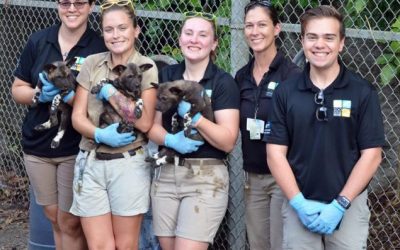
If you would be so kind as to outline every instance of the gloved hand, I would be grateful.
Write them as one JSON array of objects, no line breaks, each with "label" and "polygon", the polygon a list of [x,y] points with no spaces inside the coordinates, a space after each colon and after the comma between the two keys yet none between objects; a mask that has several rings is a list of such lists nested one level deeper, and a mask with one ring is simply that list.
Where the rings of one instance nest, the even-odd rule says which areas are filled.
[{"label": "gloved hand", "polygon": [[41,92],[38,99],[41,103],[51,102],[56,95],[59,94],[60,90],[59,88],[55,87],[53,83],[49,81],[48,81],[46,73],[42,72],[40,73],[39,74],[39,78],[43,85],[42,86]]},{"label": "gloved hand", "polygon": [[67,103],[68,102],[75,96],[75,92],[76,91],[73,90],[69,91],[67,95],[63,97],[63,102]]},{"label": "gloved hand", "polygon": [[[180,117],[184,118],[184,115],[189,112],[191,108],[191,104],[190,103],[183,100],[178,104],[178,113]],[[200,119],[201,115],[198,111],[192,118],[192,125],[198,123],[196,122]]]},{"label": "gloved hand", "polygon": [[296,212],[303,225],[307,227],[315,220],[316,220],[319,214],[319,213],[328,205],[323,203],[311,200],[309,200],[305,199],[302,193],[300,192],[292,198],[289,202],[289,203],[293,208]]},{"label": "gloved hand", "polygon": [[96,96],[96,98],[99,100],[106,101],[110,100],[108,99],[115,94],[117,90],[116,89],[112,84],[107,83],[107,84],[104,85]]},{"label": "gloved hand", "polygon": [[190,153],[198,150],[199,146],[203,145],[205,141],[201,141],[193,140],[184,136],[184,131],[180,131],[179,133],[173,134],[168,133],[165,137],[164,141],[164,145],[175,150],[176,151],[182,154]]},{"label": "gloved hand", "polygon": [[323,209],[317,219],[312,222],[308,227],[309,230],[316,233],[325,234],[332,234],[343,217],[345,210],[335,199]]},{"label": "gloved hand", "polygon": [[97,144],[98,143],[103,143],[112,147],[119,147],[127,145],[133,142],[136,138],[132,133],[118,133],[117,130],[119,123],[115,123],[110,125],[105,128],[97,128],[95,129],[94,138]]}]

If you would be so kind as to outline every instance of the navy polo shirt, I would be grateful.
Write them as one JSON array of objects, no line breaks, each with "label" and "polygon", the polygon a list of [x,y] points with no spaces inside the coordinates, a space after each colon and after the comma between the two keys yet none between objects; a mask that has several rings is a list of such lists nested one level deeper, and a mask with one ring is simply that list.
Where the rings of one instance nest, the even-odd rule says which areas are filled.
[{"label": "navy polo shirt", "polygon": [[[239,86],[241,103],[240,104],[240,127],[242,139],[243,165],[244,170],[252,173],[261,174],[270,174],[266,159],[266,144],[261,139],[257,140],[250,140],[250,133],[247,129],[247,119],[249,118],[254,119],[255,117],[267,123],[272,108],[272,96],[276,86],[283,82],[292,74],[296,72],[300,72],[300,68],[295,64],[278,52],[271,64],[268,72],[265,73],[258,87],[253,76],[254,58],[246,65],[237,72],[235,79]],[[256,113],[256,107],[257,105],[257,115]]]},{"label": "navy polo shirt", "polygon": [[316,111],[321,105],[316,104],[314,98],[319,89],[312,83],[309,76],[310,67],[308,63],[303,73],[297,77],[292,78],[277,88],[273,97],[274,105],[271,120],[270,133],[264,136],[264,140],[268,143],[288,146],[287,158],[301,191],[307,199],[311,199],[328,202],[332,201],[342,190],[354,166],[360,157],[360,151],[369,148],[382,147],[385,143],[382,116],[378,96],[374,87],[358,75],[350,71],[340,61],[340,72],[334,82],[325,89],[323,106],[327,107],[327,113],[328,121],[320,121],[316,119]]},{"label": "navy polo shirt", "polygon": [[[206,69],[203,79],[199,82],[204,88],[207,94],[211,97],[212,107],[213,111],[228,109],[239,109],[239,93],[237,85],[231,75],[219,68],[210,61]],[[159,81],[161,84],[164,82],[183,79],[183,74],[185,70],[185,63],[183,62],[178,64],[167,66],[162,69],[159,74]],[[206,141],[197,151],[183,156],[186,158],[213,158],[222,159],[226,157],[226,153],[214,147]],[[169,132],[171,132],[171,120],[172,116],[176,111],[176,106],[163,114],[163,127]]]},{"label": "navy polo shirt", "polygon": [[[49,107],[52,103],[39,103],[37,107],[33,108],[29,107],[22,126],[22,146],[25,153],[41,157],[47,157],[51,158],[64,156],[75,155],[78,151],[78,146],[81,137],[80,134],[73,129],[71,122],[69,122],[66,131],[59,147],[54,149],[50,147],[51,142],[58,130],[58,126],[42,131],[33,130],[35,126],[48,120],[49,116]],[[50,63],[63,60],[58,41],[58,32],[61,25],[55,25],[37,32],[31,35],[20,57],[14,76],[24,81],[30,83],[34,88],[38,82],[38,74],[43,70],[43,66]],[[103,39],[92,30],[88,28],[75,46],[69,52],[67,60],[74,57],[78,58],[72,67],[75,77],[79,72],[80,68],[84,60],[87,56],[92,54],[107,51]]]}]

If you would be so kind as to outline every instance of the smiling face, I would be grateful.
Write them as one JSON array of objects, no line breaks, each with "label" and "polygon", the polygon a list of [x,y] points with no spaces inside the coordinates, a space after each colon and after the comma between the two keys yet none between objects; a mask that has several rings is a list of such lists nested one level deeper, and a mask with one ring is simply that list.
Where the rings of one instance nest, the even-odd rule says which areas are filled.
[{"label": "smiling face", "polygon": [[340,34],[340,25],[339,21],[331,17],[325,17],[323,18],[315,18],[308,20],[304,28],[304,33],[302,37],[302,42],[304,53],[309,62],[311,67],[316,70],[330,70],[339,67],[338,58],[339,53],[343,50],[344,44],[344,37],[342,38]]},{"label": "smiling face", "polygon": [[181,34],[179,38],[179,44],[182,52],[186,60],[194,62],[198,62],[206,60],[209,60],[211,51],[215,50],[218,44],[214,35],[213,23],[202,18],[198,17],[194,17],[186,20],[182,28]]},{"label": "smiling face", "polygon": [[71,0],[73,1],[67,0],[62,0],[59,2],[64,3],[70,2],[73,3],[78,3],[77,5],[71,4],[66,8],[64,7],[59,3],[58,2],[57,6],[59,17],[63,25],[67,28],[73,30],[88,26],[87,25],[88,17],[91,12],[93,7],[94,7],[94,4],[90,4],[87,0],[75,0],[77,1]]},{"label": "smiling face", "polygon": [[244,32],[248,45],[252,49],[254,53],[258,53],[272,49],[276,49],[275,42],[275,38],[279,33],[281,29],[279,24],[274,24],[270,16],[267,11],[264,7],[256,7],[251,9],[246,13],[245,20],[245,25]]},{"label": "smiling face", "polygon": [[139,37],[140,29],[138,26],[134,27],[134,24],[132,19],[126,11],[122,9],[117,9],[105,12],[102,17],[102,26],[104,39],[106,46],[112,54],[117,55],[130,55],[135,48],[134,47],[135,40]]}]

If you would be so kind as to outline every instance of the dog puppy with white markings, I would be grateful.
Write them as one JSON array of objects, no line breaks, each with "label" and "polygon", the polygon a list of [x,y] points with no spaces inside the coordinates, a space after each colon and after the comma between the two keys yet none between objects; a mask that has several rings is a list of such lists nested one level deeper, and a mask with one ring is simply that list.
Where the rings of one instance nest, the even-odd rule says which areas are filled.
[{"label": "dog puppy with white markings", "polygon": [[[189,112],[185,114],[183,119],[175,112],[172,118],[171,124],[172,128],[172,133],[176,133],[183,130],[186,137],[195,140],[203,141],[204,140],[200,133],[196,132],[192,125],[192,117],[199,112],[206,118],[211,121],[215,120],[211,104],[211,99],[206,93],[202,85],[195,81],[181,80],[175,80],[175,81],[160,83],[162,84],[152,83],[152,84],[157,90],[157,99],[156,110],[163,113],[171,109],[177,110],[178,105],[182,100],[187,102],[192,106]],[[157,154],[152,156],[152,158],[147,158],[148,161],[153,163],[154,167],[158,167],[166,163],[173,163],[175,154],[173,150],[164,147]]]},{"label": "dog puppy with white markings", "polygon": [[[143,106],[143,101],[141,98],[141,90],[142,74],[149,69],[154,66],[151,64],[144,64],[139,66],[133,63],[128,63],[126,66],[122,65],[118,65],[113,68],[112,72],[118,76],[115,80],[104,79],[94,86],[91,90],[91,94],[98,94],[103,86],[108,83],[112,84],[115,88],[125,96],[131,98],[137,103],[134,110],[134,114],[137,120],[142,116]],[[104,110],[99,119],[99,124],[101,128],[107,127],[109,125],[115,123],[119,123],[117,130],[120,133],[132,132],[135,136],[134,128],[134,124],[123,119],[112,106],[112,105],[107,102],[104,102]]]},{"label": "dog puppy with white markings", "polygon": [[[51,143],[51,148],[56,148],[59,146],[60,142],[64,135],[67,125],[71,118],[71,109],[68,104],[63,102],[64,97],[66,97],[70,92],[75,90],[77,83],[75,77],[70,68],[75,62],[77,58],[73,58],[67,62],[61,61],[57,61],[50,64],[45,64],[43,71],[46,76],[47,80],[60,90],[59,94],[56,95],[53,99],[50,108],[50,113],[49,120],[41,124],[37,125],[34,129],[38,131],[42,131],[53,127],[59,125],[58,133],[53,139]],[[33,99],[33,107],[37,105],[39,97],[41,92],[42,83],[40,80],[36,88],[36,93]],[[59,123],[58,113],[61,113]]]}]

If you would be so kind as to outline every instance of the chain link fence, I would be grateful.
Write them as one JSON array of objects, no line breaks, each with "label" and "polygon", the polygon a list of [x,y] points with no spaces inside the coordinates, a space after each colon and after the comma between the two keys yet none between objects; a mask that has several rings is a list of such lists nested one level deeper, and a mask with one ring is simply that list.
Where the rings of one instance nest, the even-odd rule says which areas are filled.
[{"label": "chain link fence", "polygon": [[[375,1],[369,0],[326,1],[308,0],[295,1],[289,0],[272,0],[281,12],[282,31],[278,38],[278,44],[282,52],[293,59],[301,49],[299,34],[300,30],[299,17],[306,8],[320,4],[334,5],[346,18],[347,36],[345,50],[342,54],[342,59],[345,65],[358,72],[378,89],[384,118],[387,143],[384,149],[384,159],[380,168],[370,184],[369,200],[372,211],[370,235],[368,241],[368,249],[400,249],[400,243],[400,142],[400,20],[400,2],[396,0]],[[0,211],[7,209],[27,209],[28,201],[28,180],[23,164],[20,141],[20,128],[26,109],[12,100],[10,87],[13,80],[13,72],[22,49],[30,34],[37,30],[47,27],[58,21],[55,1],[0,0],[0,203]],[[191,10],[213,12],[218,18],[219,42],[217,64],[233,74],[246,63],[250,55],[243,36],[243,8],[249,0],[137,0],[135,4],[142,32],[140,39],[139,51],[145,55],[166,54],[178,60],[182,59],[177,42],[183,12]],[[239,140],[238,145],[229,157],[231,165],[230,169],[231,185],[228,211],[214,243],[211,249],[247,249],[244,220],[243,183],[242,160]],[[91,27],[100,32],[98,5],[90,19]]]}]

